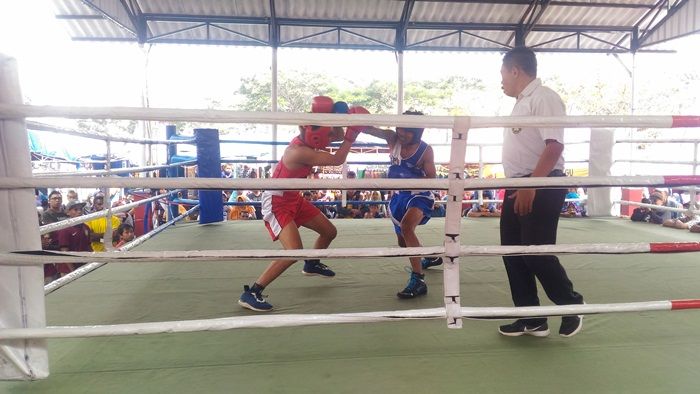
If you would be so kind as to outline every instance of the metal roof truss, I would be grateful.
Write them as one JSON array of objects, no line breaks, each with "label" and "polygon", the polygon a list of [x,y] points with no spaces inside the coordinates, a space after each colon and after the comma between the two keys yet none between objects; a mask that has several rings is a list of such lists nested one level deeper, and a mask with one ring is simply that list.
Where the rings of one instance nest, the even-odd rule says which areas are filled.
[{"label": "metal roof truss", "polygon": [[[679,19],[677,13],[684,8],[696,10],[698,0],[465,0],[443,1],[425,0],[98,0],[55,0],[57,17],[67,22],[73,39],[95,41],[135,41],[141,43],[168,43],[385,50],[456,51],[502,51],[518,45],[527,45],[541,51],[562,52],[595,52],[614,53],[635,52],[649,45],[668,39],[669,31],[687,35],[700,29],[694,25],[686,29],[668,28],[665,24]],[[655,35],[648,44],[644,41]]]}]

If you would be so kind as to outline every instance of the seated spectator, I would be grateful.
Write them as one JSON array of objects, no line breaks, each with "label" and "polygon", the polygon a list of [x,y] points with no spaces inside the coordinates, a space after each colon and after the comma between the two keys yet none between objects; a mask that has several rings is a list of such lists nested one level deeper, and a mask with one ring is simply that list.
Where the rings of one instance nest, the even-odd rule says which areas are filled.
[{"label": "seated spectator", "polygon": [[[467,213],[467,217],[500,217],[500,211],[498,211],[496,207],[496,203],[490,201],[488,202],[483,202],[482,204],[474,203],[471,208]],[[494,200],[494,195],[493,191],[489,190],[484,190],[482,193],[482,200]]]},{"label": "seated spectator", "polygon": [[[74,251],[78,252],[87,251],[93,251],[91,244],[91,229],[82,222],[73,226],[66,228],[57,231],[58,235],[58,242],[59,250],[64,251]],[[69,218],[74,218],[82,215],[85,204],[77,201],[71,201],[66,206],[66,213]],[[61,277],[69,273],[82,264],[66,263],[60,263],[55,265]]]},{"label": "seated spectator", "polygon": [[[331,189],[326,191],[312,191],[312,201],[325,202],[331,202],[335,201],[335,193]],[[316,205],[326,217],[330,219],[338,217],[337,205],[325,204],[321,205]]]},{"label": "seated spectator", "polygon": [[116,235],[114,245],[115,248],[120,248],[125,244],[132,241],[135,237],[134,230],[133,226],[126,223],[122,223],[117,230],[115,234]]},{"label": "seated spectator", "polygon": [[63,200],[61,192],[57,190],[53,190],[55,191],[50,192],[48,198],[48,209],[43,210],[41,221],[42,225],[53,223],[66,219],[68,217],[63,208]]},{"label": "seated spectator", "polygon": [[[260,190],[252,190],[247,193],[246,196],[247,197],[249,201],[256,202],[261,202],[262,200],[262,191]],[[254,206],[256,219],[262,219],[263,217],[261,210],[261,205],[259,204]],[[253,174],[255,174],[254,171]]]},{"label": "seated spectator", "polygon": [[474,196],[474,192],[469,190],[465,190],[463,194],[462,211],[462,216],[465,217],[469,214],[468,213],[472,208],[473,203],[469,202],[464,202],[466,201],[470,201],[472,200]]},{"label": "seated spectator", "polygon": [[230,194],[230,193],[226,191],[222,191],[222,201],[224,205],[223,206],[223,215],[224,219],[228,219],[230,215],[231,210],[232,206],[230,205],[226,205],[227,202],[231,202],[235,201],[235,199],[231,199]]},{"label": "seated spectator", "polygon": [[79,197],[77,192],[74,190],[72,189],[67,191],[66,197],[68,201],[68,202],[75,201],[79,201]]},{"label": "seated spectator", "polygon": [[[165,198],[160,199],[152,202],[153,220],[153,226],[155,227],[163,225],[168,220],[167,213],[167,202]],[[152,196],[161,195],[167,193],[167,189],[154,190],[150,191]]]},{"label": "seated spectator", "polygon": [[[235,205],[230,207],[229,215],[228,216],[228,220],[250,220],[256,218],[255,209],[252,205]],[[236,201],[239,203],[245,202],[249,202],[248,198],[244,194],[240,193],[239,194]]]},{"label": "seated spectator", "polygon": [[231,164],[226,163],[228,164],[223,164],[221,167],[221,177],[224,178],[233,178],[234,173],[233,173]]},{"label": "seated spectator", "polygon": [[496,192],[496,199],[501,201],[502,202],[497,203],[496,208],[499,212],[501,211],[503,203],[502,201],[503,201],[505,197],[505,189],[498,189]]},{"label": "seated spectator", "polygon": [[[90,237],[92,242],[91,246],[93,252],[102,252],[106,250],[104,240],[105,234],[107,230],[107,217],[95,218],[84,223],[91,229],[91,233]],[[111,227],[114,233],[121,223],[121,219],[116,216],[111,216]],[[104,209],[98,195],[94,197],[94,206],[100,211]]]},{"label": "seated spectator", "polygon": [[92,205],[90,208],[90,213],[97,212],[98,212],[105,209],[105,198],[104,194],[100,191],[99,191],[94,194],[92,201]]},{"label": "seated spectator", "polygon": [[[650,222],[652,212],[650,208],[640,206],[634,209],[630,218],[632,221],[641,222]],[[646,204],[651,204],[650,200],[646,198],[642,198],[641,203]]]},{"label": "seated spectator", "polygon": [[[668,198],[668,194],[653,192],[650,197],[651,204],[659,206],[663,206],[675,208],[683,208],[679,203],[672,199]],[[673,211],[653,209],[652,207],[651,222],[657,224],[661,224],[667,220],[671,219],[675,219],[679,217],[679,213]]]},{"label": "seated spectator", "polygon": [[700,221],[696,221],[694,224],[690,225],[689,230],[691,232],[696,233],[700,233]]},{"label": "seated spectator", "polygon": [[[385,201],[382,197],[382,193],[378,190],[374,190],[368,195],[370,195],[369,200],[372,201]],[[388,217],[387,210],[387,205],[382,203],[383,204],[377,204],[378,206],[378,211],[382,218]]]},{"label": "seated spectator", "polygon": [[[364,200],[364,196],[361,191],[349,189],[345,191],[347,204],[345,207],[341,207],[338,212],[338,218],[364,218],[364,213],[367,209],[365,205],[357,202]],[[348,171],[347,176],[348,179],[355,179],[356,175],[354,171]],[[336,201],[340,201],[342,200],[336,197]]]},{"label": "seated spectator", "polygon": [[368,209],[368,210],[365,214],[364,218],[382,218],[386,217],[380,212],[380,204],[369,204]]},{"label": "seated spectator", "polygon": [[37,211],[39,214],[40,224],[41,222],[41,216],[45,211],[49,209],[49,201],[47,195],[44,194],[39,191],[37,191],[36,199],[36,203]]},{"label": "seated spectator", "polygon": [[[561,212],[561,216],[568,217],[583,217],[587,216],[583,203],[579,201],[565,201],[562,208]],[[567,193],[564,199],[581,199],[580,194],[578,193],[576,188],[569,188]]]},{"label": "seated spectator", "polygon": [[[119,218],[122,223],[127,223],[133,226],[134,222],[134,216],[135,208],[131,208],[131,209],[125,212],[121,212],[113,213],[113,215]],[[131,202],[128,197],[123,197],[118,200],[112,204],[113,209],[114,208],[129,204]]]},{"label": "seated spectator", "polygon": [[433,217],[445,217],[446,215],[446,207],[444,203],[440,203],[439,201],[443,201],[442,200],[439,195],[435,195],[435,201],[433,205],[433,209],[431,215]]}]

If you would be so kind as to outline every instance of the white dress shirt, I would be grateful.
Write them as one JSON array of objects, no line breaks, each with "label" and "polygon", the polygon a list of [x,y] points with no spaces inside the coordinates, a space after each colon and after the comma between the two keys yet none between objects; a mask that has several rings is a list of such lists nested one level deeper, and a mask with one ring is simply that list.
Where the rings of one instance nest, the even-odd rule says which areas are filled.
[{"label": "white dress shirt", "polygon": [[[534,170],[545,148],[545,140],[555,140],[563,144],[564,128],[557,128],[514,127],[504,129],[504,136],[502,150],[502,161],[506,177],[520,177],[531,174]],[[559,95],[553,90],[542,85],[538,77],[527,85],[517,99],[511,115],[516,116],[561,116],[566,115],[565,105]],[[564,159],[562,154],[553,169],[564,170]]]}]

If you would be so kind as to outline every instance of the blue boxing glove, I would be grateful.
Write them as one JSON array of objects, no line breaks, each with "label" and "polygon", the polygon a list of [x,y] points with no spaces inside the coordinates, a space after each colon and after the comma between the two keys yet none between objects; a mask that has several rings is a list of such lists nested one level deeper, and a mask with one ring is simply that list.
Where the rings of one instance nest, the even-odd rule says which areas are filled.
[{"label": "blue boxing glove", "polygon": [[338,101],[334,103],[332,111],[334,113],[342,114],[346,114],[349,113],[349,107],[347,103],[343,101]]}]

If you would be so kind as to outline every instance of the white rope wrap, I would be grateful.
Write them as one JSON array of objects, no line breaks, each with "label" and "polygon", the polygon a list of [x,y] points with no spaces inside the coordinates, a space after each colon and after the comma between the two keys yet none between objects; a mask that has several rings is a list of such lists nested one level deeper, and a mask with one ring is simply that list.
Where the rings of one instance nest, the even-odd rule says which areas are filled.
[{"label": "white rope wrap", "polygon": [[[320,114],[269,112],[246,112],[226,110],[162,108],[42,106],[0,104],[0,119],[55,117],[79,119],[114,119],[164,121],[175,122],[182,121],[212,123],[255,123],[285,125],[295,125],[312,124],[324,126],[339,126],[362,125],[439,128],[452,129],[458,117],[450,116],[424,116],[418,117],[407,115]],[[673,125],[673,118],[668,116],[487,116],[470,116],[470,128],[509,127],[605,127],[668,128]]]},{"label": "white rope wrap", "polygon": [[[68,326],[22,329],[0,329],[0,340],[23,338],[62,338],[135,335],[203,331],[218,331],[245,328],[263,328],[286,327],[332,324],[394,322],[408,320],[446,319],[446,308],[431,308],[433,309],[331,314],[290,314],[245,316],[213,319],[110,325],[76,326]],[[672,310],[671,301],[651,301],[631,303],[567,305],[530,307],[462,307],[459,312],[459,318],[484,319],[509,319],[520,317],[555,316],[590,314]]]},{"label": "white rope wrap", "polygon": [[691,215],[691,216],[700,214],[700,210],[695,210],[683,208],[667,207],[669,206],[650,204],[632,201],[622,200],[618,200],[613,202],[614,204],[630,205],[648,208],[655,210],[661,211],[665,211],[687,213]]},{"label": "white rope wrap", "polygon": [[75,136],[106,141],[140,144],[171,144],[188,143],[185,140],[179,141],[148,139],[110,135],[89,131],[81,131],[64,128],[32,121],[26,121],[26,125],[29,130],[33,130],[50,132]]},{"label": "white rope wrap", "polygon": [[[88,188],[101,187],[117,188],[218,189],[304,190],[310,187],[308,179],[274,179],[242,178],[234,179],[212,178],[126,178],[122,177],[80,178],[57,177],[35,178],[5,177],[0,179],[0,189],[31,188],[57,188],[80,187]],[[700,184],[700,176],[687,176],[682,179],[669,181],[665,176],[594,176],[590,177],[545,177],[470,179],[464,180],[464,190],[534,188],[599,187],[621,186],[626,187],[667,186]],[[449,179],[409,179],[364,178],[360,179],[313,179],[313,187],[319,189],[360,189],[392,190],[397,189],[438,190],[449,190]]]},{"label": "white rope wrap", "polygon": [[123,168],[103,170],[73,171],[75,172],[50,172],[34,173],[34,177],[48,177],[83,176],[95,176],[110,175],[129,174],[169,168],[175,167],[179,167],[197,164],[197,160],[191,160],[170,164]]},{"label": "white rope wrap", "polygon": [[[445,254],[445,246],[430,246],[432,247],[385,248],[344,248],[322,249],[268,250],[253,249],[247,250],[214,250],[126,252],[121,251],[101,252],[0,252],[0,265],[34,265],[46,263],[75,262],[143,263],[148,262],[177,262],[192,263],[200,261],[228,262],[241,259],[292,259],[296,260],[308,258],[365,258],[427,256],[441,256]],[[545,254],[628,254],[649,253],[651,249],[650,243],[627,243],[615,244],[586,244],[525,245],[459,246],[459,256],[491,256]],[[689,243],[696,244],[700,250],[700,243]]]}]

